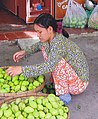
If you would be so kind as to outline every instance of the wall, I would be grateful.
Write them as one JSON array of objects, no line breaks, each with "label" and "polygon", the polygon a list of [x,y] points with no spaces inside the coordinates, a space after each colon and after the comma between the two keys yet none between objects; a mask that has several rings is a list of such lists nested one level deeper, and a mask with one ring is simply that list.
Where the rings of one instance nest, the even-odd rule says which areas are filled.
[{"label": "wall", "polygon": [[1,0],[0,3],[4,5],[7,9],[15,14],[17,14],[16,1],[17,0]]}]

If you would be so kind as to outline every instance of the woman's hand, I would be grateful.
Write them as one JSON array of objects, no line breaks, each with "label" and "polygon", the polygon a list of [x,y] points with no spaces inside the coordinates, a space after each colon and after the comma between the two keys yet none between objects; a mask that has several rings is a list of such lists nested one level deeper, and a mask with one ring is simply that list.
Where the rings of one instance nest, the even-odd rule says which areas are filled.
[{"label": "woman's hand", "polygon": [[22,67],[20,66],[11,66],[13,67],[9,67],[6,71],[7,74],[13,77],[22,73]]},{"label": "woman's hand", "polygon": [[24,50],[17,52],[13,55],[13,58],[14,62],[20,62],[18,61],[26,55],[26,54]]}]

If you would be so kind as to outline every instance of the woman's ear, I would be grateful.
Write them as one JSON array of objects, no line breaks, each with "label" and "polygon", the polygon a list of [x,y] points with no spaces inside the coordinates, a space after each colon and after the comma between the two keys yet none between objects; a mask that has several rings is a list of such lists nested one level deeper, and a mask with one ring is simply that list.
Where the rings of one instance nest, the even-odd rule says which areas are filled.
[{"label": "woman's ear", "polygon": [[49,33],[53,32],[53,29],[50,25],[48,28],[48,32],[51,32]]}]

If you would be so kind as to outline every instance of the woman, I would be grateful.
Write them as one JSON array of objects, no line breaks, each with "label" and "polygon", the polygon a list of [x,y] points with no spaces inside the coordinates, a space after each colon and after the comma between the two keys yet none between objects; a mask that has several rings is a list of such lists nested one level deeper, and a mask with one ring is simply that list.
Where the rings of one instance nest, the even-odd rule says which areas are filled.
[{"label": "woman", "polygon": [[42,74],[44,74],[50,72],[52,75],[55,86],[56,95],[58,95],[62,101],[64,101],[65,104],[68,104],[71,100],[71,96],[70,94],[74,95],[82,93],[87,87],[89,82],[89,70],[87,62],[85,57],[83,53],[77,45],[73,42],[68,39],[64,35],[57,33],[57,24],[56,20],[52,17],[52,15],[45,13],[43,13],[37,17],[34,22],[34,28],[40,40],[41,41],[37,43],[33,45],[32,44],[31,50],[21,51],[17,52],[13,55],[13,59],[16,63],[17,62],[26,55],[34,53],[39,51],[42,50],[43,56],[45,60],[45,62],[44,63],[26,66],[19,66],[11,67],[7,69],[7,73],[11,76],[14,76],[23,73],[24,76],[29,77],[36,76]]}]

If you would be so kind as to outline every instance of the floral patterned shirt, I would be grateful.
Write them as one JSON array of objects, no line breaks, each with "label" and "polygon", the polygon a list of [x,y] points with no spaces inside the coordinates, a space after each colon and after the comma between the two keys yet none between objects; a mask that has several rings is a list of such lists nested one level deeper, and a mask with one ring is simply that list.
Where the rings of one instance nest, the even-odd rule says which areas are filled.
[{"label": "floral patterned shirt", "polygon": [[44,73],[52,72],[55,68],[59,61],[63,58],[65,58],[66,61],[70,64],[77,74],[81,80],[86,81],[90,80],[89,79],[89,68],[85,57],[83,53],[77,45],[72,41],[66,38],[61,34],[56,33],[55,37],[54,38],[50,43],[50,44],[47,42],[43,43],[39,42],[31,46],[31,49],[26,50],[27,55],[28,54],[31,54],[39,51],[43,48],[41,47],[44,46],[46,54],[47,54],[48,58],[48,60],[42,63],[26,66],[22,66],[23,74],[24,75],[27,77],[37,76],[41,74],[46,74]]}]

